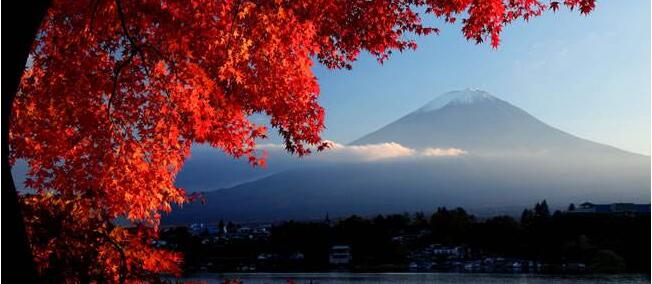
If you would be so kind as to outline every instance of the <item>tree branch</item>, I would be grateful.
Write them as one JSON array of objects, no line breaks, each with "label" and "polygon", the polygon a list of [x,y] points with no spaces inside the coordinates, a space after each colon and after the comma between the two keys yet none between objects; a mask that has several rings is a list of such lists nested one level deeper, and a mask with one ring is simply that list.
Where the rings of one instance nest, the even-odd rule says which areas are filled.
[{"label": "tree branch", "polygon": [[127,25],[124,13],[122,9],[121,1],[119,0],[115,0],[118,16],[120,20],[121,25],[123,32],[130,43],[130,44],[135,51],[137,51],[143,63],[143,67],[145,70],[147,74],[149,74],[149,70],[147,66],[144,53],[140,47],[136,42],[134,38],[130,35]]},{"label": "tree branch", "polygon": [[91,15],[91,18],[89,24],[89,31],[93,29],[98,8],[99,8],[101,0],[95,0],[93,3]]},{"label": "tree branch", "polygon": [[109,243],[119,252],[121,259],[119,281],[120,284],[124,284],[127,272],[126,256],[124,250],[120,244],[119,244],[114,240],[108,234],[104,232],[100,232],[100,235],[103,236],[105,240]]},{"label": "tree branch", "polygon": [[113,120],[111,114],[111,108],[113,100],[116,95],[118,91],[119,83],[119,79],[122,69],[128,65],[132,60],[135,54],[136,53],[132,50],[127,58],[127,59],[117,63],[114,71],[113,82],[113,88],[108,100],[107,105],[107,116],[110,123],[110,127],[112,128]]}]

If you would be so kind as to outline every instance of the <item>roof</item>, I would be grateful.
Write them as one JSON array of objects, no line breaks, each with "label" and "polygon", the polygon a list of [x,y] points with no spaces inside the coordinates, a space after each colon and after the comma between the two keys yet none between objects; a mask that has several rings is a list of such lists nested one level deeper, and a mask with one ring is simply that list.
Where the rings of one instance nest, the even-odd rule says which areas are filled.
[{"label": "roof", "polygon": [[[587,202],[581,204],[579,209],[591,209],[590,213],[591,212],[600,213],[650,213],[650,204],[621,203],[601,204],[594,204]],[[582,212],[581,210],[577,210],[578,212]]]}]

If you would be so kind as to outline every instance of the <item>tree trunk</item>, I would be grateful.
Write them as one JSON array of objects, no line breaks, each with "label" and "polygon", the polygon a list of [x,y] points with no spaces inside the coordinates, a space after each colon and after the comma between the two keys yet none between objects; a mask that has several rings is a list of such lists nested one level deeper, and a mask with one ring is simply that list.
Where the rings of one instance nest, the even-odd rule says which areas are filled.
[{"label": "tree trunk", "polygon": [[3,202],[2,219],[4,233],[2,237],[2,245],[5,249],[2,254],[4,261],[2,265],[3,277],[7,282],[16,281],[23,283],[39,283],[31,251],[29,247],[24,224],[18,201],[18,194],[11,173],[8,157],[9,145],[8,140],[12,106],[27,59],[40,24],[45,16],[51,0],[29,0],[27,1],[10,1],[5,3],[6,9],[10,13],[5,13],[4,22],[5,45],[2,54],[5,59],[5,63],[2,67],[4,74],[2,88],[2,174],[3,183],[2,188],[2,198]]}]

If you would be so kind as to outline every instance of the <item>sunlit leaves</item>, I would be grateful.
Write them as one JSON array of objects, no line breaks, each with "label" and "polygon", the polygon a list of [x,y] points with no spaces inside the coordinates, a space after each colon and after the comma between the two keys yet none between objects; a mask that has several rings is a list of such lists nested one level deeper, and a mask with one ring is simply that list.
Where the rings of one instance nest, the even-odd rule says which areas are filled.
[{"label": "sunlit leaves", "polygon": [[[162,258],[171,256],[144,248],[143,242],[154,235],[137,235],[109,225],[112,220],[121,217],[156,232],[162,211],[167,213],[173,204],[189,201],[184,190],[174,186],[174,179],[189,154],[192,143],[204,143],[220,149],[234,157],[244,157],[255,165],[264,165],[264,160],[255,149],[256,140],[265,137],[267,129],[249,119],[255,112],[269,115],[271,124],[285,140],[287,150],[300,156],[328,147],[319,136],[324,127],[324,109],[318,104],[319,84],[312,70],[316,61],[332,69],[349,69],[363,51],[373,55],[382,63],[394,52],[417,48],[414,37],[437,33],[440,29],[422,24],[425,17],[440,17],[450,24],[461,20],[463,36],[478,43],[488,40],[493,48],[499,45],[502,27],[518,19],[528,20],[550,9],[559,10],[559,1],[546,3],[536,0],[353,0],[267,1],[141,0],[75,1],[55,0],[41,29],[39,40],[31,54],[32,62],[24,75],[15,103],[10,135],[12,161],[25,158],[30,166],[27,186],[38,192],[26,206],[42,206],[45,211],[67,212],[78,224],[61,221],[62,226],[91,231],[99,224],[123,246],[129,264],[137,259],[144,271],[175,271],[174,262],[165,265]],[[34,246],[39,264],[47,266],[48,255],[64,248],[68,239],[41,236],[45,245]],[[96,260],[105,262],[109,274],[118,273],[115,253],[101,248]],[[563,5],[586,14],[595,8],[594,0],[564,0]],[[76,210],[64,211],[61,202],[74,202]],[[44,225],[35,218],[27,224]],[[77,246],[95,244],[88,241]]]}]

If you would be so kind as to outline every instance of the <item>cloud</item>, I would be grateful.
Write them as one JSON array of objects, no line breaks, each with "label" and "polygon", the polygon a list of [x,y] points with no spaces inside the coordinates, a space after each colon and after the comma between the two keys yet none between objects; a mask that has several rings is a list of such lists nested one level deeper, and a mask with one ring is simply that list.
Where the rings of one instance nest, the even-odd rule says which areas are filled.
[{"label": "cloud", "polygon": [[[456,148],[428,148],[420,150],[410,148],[394,142],[360,145],[344,145],[332,141],[328,141],[332,146],[322,152],[313,154],[308,158],[311,160],[346,162],[368,162],[407,158],[431,158],[457,156],[468,154],[464,150]],[[284,150],[284,145],[276,144],[261,144],[256,147],[262,150],[266,150],[270,155],[278,154]]]},{"label": "cloud", "polygon": [[467,152],[461,149],[455,148],[427,148],[421,151],[421,155],[425,156],[426,157],[432,157],[451,156],[457,156],[467,154]]},{"label": "cloud", "polygon": [[406,157],[412,156],[416,154],[415,150],[403,146],[397,143],[392,142],[388,143],[362,145],[354,145],[348,146],[332,142],[331,147],[318,155],[318,159],[345,161],[373,161]]},{"label": "cloud", "polygon": [[267,143],[265,144],[258,144],[256,145],[256,149],[267,150],[283,150],[285,149],[285,145],[279,144]]}]

